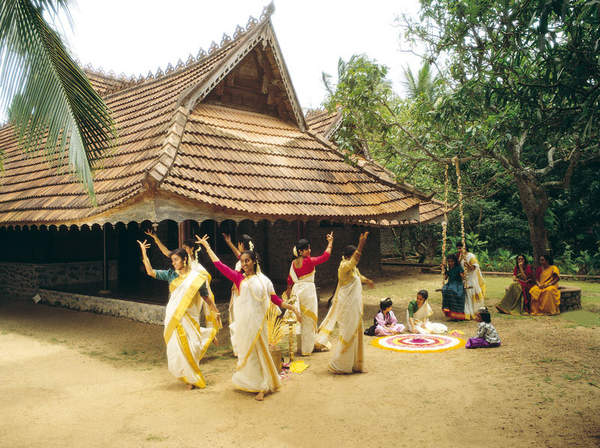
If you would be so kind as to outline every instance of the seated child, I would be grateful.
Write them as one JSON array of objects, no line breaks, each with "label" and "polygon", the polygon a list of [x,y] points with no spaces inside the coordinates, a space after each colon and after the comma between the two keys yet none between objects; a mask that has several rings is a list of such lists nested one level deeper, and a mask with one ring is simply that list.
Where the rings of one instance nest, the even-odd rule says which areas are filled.
[{"label": "seated child", "polygon": [[433,315],[433,311],[427,301],[428,297],[428,292],[425,290],[420,290],[417,294],[417,298],[409,303],[407,311],[407,323],[408,329],[411,333],[426,334],[441,334],[445,333],[449,330],[446,325],[439,323],[433,323],[428,320]]},{"label": "seated child", "polygon": [[380,310],[375,317],[375,336],[381,336],[394,335],[403,332],[406,327],[398,322],[392,310],[392,301],[389,297],[380,301]]},{"label": "seated child", "polygon": [[489,311],[486,307],[481,307],[476,314],[476,321],[480,322],[478,328],[477,337],[469,338],[465,347],[468,349],[497,347],[501,345],[501,341],[494,326],[491,323],[491,319]]}]

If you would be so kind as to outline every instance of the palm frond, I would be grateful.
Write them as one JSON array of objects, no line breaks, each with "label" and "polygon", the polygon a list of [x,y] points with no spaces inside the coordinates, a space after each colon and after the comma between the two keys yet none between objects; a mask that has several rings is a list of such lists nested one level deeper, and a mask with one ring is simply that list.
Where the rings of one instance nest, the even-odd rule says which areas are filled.
[{"label": "palm frond", "polygon": [[405,86],[409,98],[415,98],[418,94],[418,87],[417,82],[411,70],[408,66],[403,68],[404,81],[401,83]]},{"label": "palm frond", "polygon": [[283,337],[283,320],[279,317],[281,312],[277,306],[270,304],[267,314],[267,323],[268,341],[270,345],[275,345],[279,344]]},{"label": "palm frond", "polygon": [[0,106],[8,110],[9,121],[13,124],[23,150],[36,150],[42,148],[51,156],[55,151],[64,156],[68,148],[68,161],[71,168],[81,180],[94,202],[93,176],[92,172],[94,164],[103,150],[113,145],[116,137],[115,126],[108,109],[83,72],[70,56],[58,35],[44,19],[43,13],[56,14],[61,10],[66,10],[67,0],[3,0],[0,6],[0,81],[2,88],[0,95]]}]

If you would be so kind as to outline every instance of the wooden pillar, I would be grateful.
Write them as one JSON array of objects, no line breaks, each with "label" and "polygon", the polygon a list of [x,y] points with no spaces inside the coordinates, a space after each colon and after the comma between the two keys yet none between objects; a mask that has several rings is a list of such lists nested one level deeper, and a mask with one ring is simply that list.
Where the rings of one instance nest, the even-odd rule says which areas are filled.
[{"label": "wooden pillar", "polygon": [[268,221],[261,221],[264,222],[264,231],[263,238],[264,236],[263,242],[264,240],[263,255],[263,267],[265,272],[269,272],[269,234],[270,222]]},{"label": "wooden pillar", "polygon": [[179,248],[183,247],[183,243],[186,238],[185,226],[186,222],[179,222],[178,225],[178,246]]},{"label": "wooden pillar", "polygon": [[102,289],[99,293],[106,294],[110,292],[109,287],[109,265],[108,242],[110,227],[109,229],[110,223],[104,223],[103,228],[103,285]]}]

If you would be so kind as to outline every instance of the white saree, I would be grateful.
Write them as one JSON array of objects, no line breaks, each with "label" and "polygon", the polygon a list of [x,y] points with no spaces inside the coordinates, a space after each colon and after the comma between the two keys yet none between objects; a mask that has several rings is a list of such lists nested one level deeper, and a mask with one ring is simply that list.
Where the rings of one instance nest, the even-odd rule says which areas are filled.
[{"label": "white saree", "polygon": [[413,314],[414,327],[411,323],[407,309],[407,327],[411,333],[426,334],[442,334],[447,332],[448,330],[447,326],[443,324],[430,322],[429,319],[433,314],[431,307],[427,301]]},{"label": "white saree", "polygon": [[[484,305],[485,285],[479,264],[474,254],[468,252],[465,257],[460,261],[465,273],[465,283],[467,288],[465,290],[465,307],[464,311],[466,319],[474,319],[478,309]],[[472,270],[468,269],[469,266],[476,268]]]},{"label": "white saree", "polygon": [[233,304],[233,311],[235,319],[232,325],[231,341],[238,358],[236,370],[232,378],[233,383],[238,389],[249,392],[272,392],[280,388],[281,384],[279,376],[269,351],[266,316],[270,303],[270,297],[274,292],[273,286],[270,280],[261,273],[246,278],[240,283],[239,292]]},{"label": "white saree", "polygon": [[[235,331],[233,326],[234,318],[234,307],[235,299],[237,298],[238,294],[237,288],[232,284],[230,301],[228,310],[229,324],[230,339],[233,340],[233,332]],[[241,272],[241,264],[240,260],[237,260],[236,264],[234,269],[239,272]],[[234,356],[237,356],[237,351],[236,353],[235,348],[232,344],[232,348]]]},{"label": "white saree", "polygon": [[[363,369],[364,350],[363,343],[363,329],[362,318],[363,314],[362,285],[361,276],[358,270],[354,267],[352,270],[352,280],[338,287],[337,294],[337,310],[334,311],[335,319],[339,328],[339,336],[337,344],[333,351],[333,356],[329,364],[329,369],[335,373],[344,373],[361,372]],[[344,260],[342,263],[352,263]]]},{"label": "white saree", "polygon": [[331,334],[333,331],[337,322],[338,300],[339,284],[335,291],[331,304],[327,314],[319,327],[318,332],[316,336],[315,342],[328,350],[330,350],[332,346],[330,339]]},{"label": "white saree", "polygon": [[[217,315],[200,296],[199,289],[206,282],[209,293],[212,297],[209,285],[211,275],[198,264],[193,266],[189,273],[184,277],[177,277],[169,283],[170,297],[165,312],[164,331],[169,371],[177,378],[189,384],[202,388],[206,386],[199,364],[209,346],[213,340],[219,328]],[[206,328],[200,326],[199,322],[201,313],[205,315]]]},{"label": "white saree", "polygon": [[292,263],[289,274],[293,282],[291,297],[296,297],[299,310],[302,315],[300,352],[304,355],[310,355],[313,351],[317,334],[318,314],[318,301],[316,289],[314,281],[315,277],[315,273],[314,269],[311,273],[298,278]]}]

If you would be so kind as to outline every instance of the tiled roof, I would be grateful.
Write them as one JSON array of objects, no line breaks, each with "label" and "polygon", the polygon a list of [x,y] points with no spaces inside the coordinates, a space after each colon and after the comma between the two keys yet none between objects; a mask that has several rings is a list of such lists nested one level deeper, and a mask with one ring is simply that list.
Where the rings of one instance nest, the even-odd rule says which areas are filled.
[{"label": "tiled roof", "polygon": [[186,198],[247,213],[269,216],[366,217],[399,214],[417,205],[418,199],[397,189],[381,183],[360,169],[345,163],[342,156],[296,126],[274,117],[217,105],[200,104],[189,117],[181,145],[169,174],[161,184],[161,188]]},{"label": "tiled roof", "polygon": [[[431,195],[420,192],[410,185],[403,183],[397,183],[394,175],[391,171],[371,160],[367,160],[363,157],[356,155],[352,155],[351,160],[366,171],[384,181],[390,183],[395,183],[400,188],[422,199],[419,205],[419,219],[397,220],[381,220],[378,224],[389,226],[394,226],[412,224],[425,224],[440,221],[443,216],[443,202],[431,198]],[[322,135],[327,139],[331,139],[334,135],[340,124],[342,116],[341,109],[331,112],[324,110],[319,110],[313,111],[306,116],[306,121],[309,131]],[[447,211],[453,210],[457,205],[449,203]],[[371,224],[377,224],[374,220]]]},{"label": "tiled roof", "polygon": [[78,221],[104,212],[141,193],[146,172],[157,162],[181,92],[193,85],[198,84],[235,48],[239,41],[234,41],[200,62],[157,79],[151,79],[105,96],[105,100],[112,113],[118,129],[118,146],[107,153],[96,165],[94,186],[97,200],[97,207],[92,206],[89,197],[78,180],[68,172],[67,158],[57,154],[50,160],[40,150],[26,154],[21,150],[10,126],[0,129],[0,146],[4,153],[4,171],[0,176],[0,223],[45,223]]},{"label": "tiled roof", "polygon": [[[56,155],[50,158],[40,151],[23,154],[10,126],[0,129],[0,148],[4,153],[4,171],[0,175],[0,225],[80,224],[107,221],[118,212],[125,216],[124,210],[137,210],[136,220],[152,219],[143,207],[136,209],[136,204],[149,204],[157,197],[184,200],[189,209],[213,211],[232,216],[295,219],[318,218],[354,221],[396,219],[414,215],[420,200],[417,196],[377,177],[363,168],[345,163],[343,156],[328,142],[304,130],[304,121],[267,15],[260,23],[252,19],[247,30],[237,30],[233,40],[224,37],[221,47],[214,45],[206,56],[170,69],[164,74],[135,81],[114,78],[100,74],[91,80],[100,89],[117,125],[118,146],[107,152],[95,164],[95,189],[98,206],[92,206],[82,186],[68,170],[66,157]],[[250,112],[246,106],[213,104],[232,93],[233,69],[251,58],[255,64],[277,64],[272,76],[278,76],[273,98],[262,86],[256,95],[264,112]],[[287,102],[285,108],[274,112],[270,105],[272,98]],[[253,48],[271,51],[262,63]],[[242,76],[255,66],[246,64]],[[281,113],[285,120],[267,113]],[[220,86],[222,96],[214,95]]]},{"label": "tiled roof", "polygon": [[326,110],[316,110],[311,112],[306,115],[306,122],[308,127],[311,131],[324,136],[324,137],[329,139],[335,132],[340,123],[342,118],[341,109],[333,112],[329,112]]},{"label": "tiled roof", "polygon": [[84,71],[92,86],[101,96],[109,92],[119,90],[131,85],[135,83],[135,80],[131,79],[125,79],[124,77],[118,78],[109,74],[106,74],[86,68]]}]

